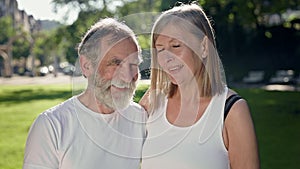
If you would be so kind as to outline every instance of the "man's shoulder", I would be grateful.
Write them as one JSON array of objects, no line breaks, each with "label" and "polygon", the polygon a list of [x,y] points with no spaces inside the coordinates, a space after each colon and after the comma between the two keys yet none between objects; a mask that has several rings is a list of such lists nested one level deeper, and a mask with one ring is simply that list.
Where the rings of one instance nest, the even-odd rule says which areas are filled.
[{"label": "man's shoulder", "polygon": [[132,110],[140,111],[140,112],[144,113],[145,109],[139,104],[133,101],[131,101],[127,109]]},{"label": "man's shoulder", "polygon": [[144,124],[146,122],[147,118],[147,113],[143,107],[137,103],[132,101],[127,108],[121,111],[120,112],[125,119],[128,119],[125,121],[134,122],[136,124]]},{"label": "man's shoulder", "polygon": [[48,117],[49,118],[61,118],[61,117],[66,115],[70,113],[74,108],[75,107],[74,104],[75,104],[74,101],[74,97],[72,97],[68,99],[48,109],[41,113],[41,115],[44,115]]},{"label": "man's shoulder", "polygon": [[147,116],[147,112],[146,111],[142,106],[135,102],[131,101],[129,105],[125,110],[121,111],[121,112],[125,113],[125,116],[129,116],[137,118],[145,118]]}]

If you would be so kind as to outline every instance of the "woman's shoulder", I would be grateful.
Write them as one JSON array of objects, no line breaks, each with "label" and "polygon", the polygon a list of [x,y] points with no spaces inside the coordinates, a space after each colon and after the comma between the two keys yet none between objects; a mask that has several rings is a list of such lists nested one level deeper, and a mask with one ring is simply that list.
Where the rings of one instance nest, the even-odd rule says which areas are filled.
[{"label": "woman's shoulder", "polygon": [[232,89],[228,89],[228,91],[226,99],[229,100],[229,98],[233,96],[234,95],[238,96],[237,98],[233,104],[230,110],[229,109],[229,114],[231,114],[231,116],[236,116],[240,113],[248,113],[249,111],[248,103],[247,103],[246,99],[237,92]]}]

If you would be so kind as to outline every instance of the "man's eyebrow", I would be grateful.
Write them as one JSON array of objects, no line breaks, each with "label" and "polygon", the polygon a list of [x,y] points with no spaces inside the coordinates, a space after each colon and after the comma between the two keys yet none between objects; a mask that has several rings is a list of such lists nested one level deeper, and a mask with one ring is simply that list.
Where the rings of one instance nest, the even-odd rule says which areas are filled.
[{"label": "man's eyebrow", "polygon": [[123,60],[119,58],[119,57],[115,55],[110,57],[112,58],[109,60]]},{"label": "man's eyebrow", "polygon": [[119,63],[120,63],[124,60],[117,57],[118,56],[114,56],[112,57],[111,58],[107,60],[107,64],[110,65],[111,64],[115,64],[116,62]]}]

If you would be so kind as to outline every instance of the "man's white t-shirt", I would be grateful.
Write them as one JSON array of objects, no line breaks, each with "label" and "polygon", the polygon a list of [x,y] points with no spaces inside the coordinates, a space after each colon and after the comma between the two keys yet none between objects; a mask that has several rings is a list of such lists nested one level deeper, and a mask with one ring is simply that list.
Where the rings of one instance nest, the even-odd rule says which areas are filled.
[{"label": "man's white t-shirt", "polygon": [[141,153],[144,140],[146,134],[145,129],[145,122],[148,115],[143,108],[136,103],[131,102],[129,107],[121,111],[116,111],[110,114],[101,114],[94,112],[87,108],[78,100],[77,95],[62,103],[40,114],[31,127],[26,144],[24,159],[23,169],[113,169],[138,169],[140,165]]}]

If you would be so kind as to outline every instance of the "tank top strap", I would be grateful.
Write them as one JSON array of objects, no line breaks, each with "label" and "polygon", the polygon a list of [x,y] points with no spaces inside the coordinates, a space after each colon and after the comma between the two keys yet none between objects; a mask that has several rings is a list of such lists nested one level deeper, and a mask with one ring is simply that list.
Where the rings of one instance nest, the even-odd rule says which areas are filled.
[{"label": "tank top strap", "polygon": [[228,89],[226,86],[224,92],[218,95],[213,96],[212,102],[211,104],[208,108],[205,116],[203,116],[204,118],[202,122],[203,127],[201,127],[199,139],[199,143],[202,144],[206,142],[213,134],[217,128],[221,125],[223,125],[223,116],[225,104],[226,96],[227,98]]}]

